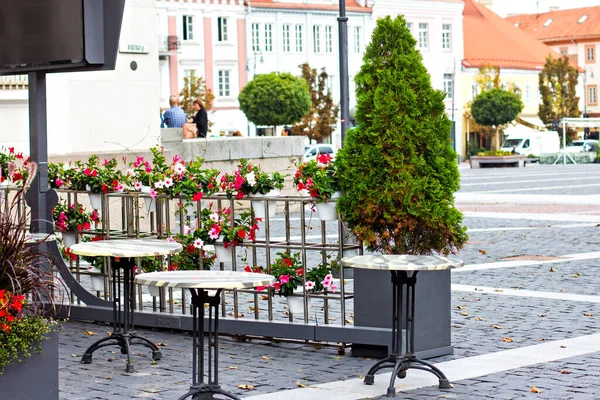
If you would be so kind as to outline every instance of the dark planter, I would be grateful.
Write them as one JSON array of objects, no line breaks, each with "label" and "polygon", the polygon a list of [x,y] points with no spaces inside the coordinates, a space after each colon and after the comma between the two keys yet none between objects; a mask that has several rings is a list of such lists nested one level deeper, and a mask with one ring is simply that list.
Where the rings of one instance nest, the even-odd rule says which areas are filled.
[{"label": "dark planter", "polygon": [[0,385],[1,391],[0,398],[3,400],[59,400],[59,394],[58,351],[58,332],[54,332],[49,335],[49,339],[43,341],[42,345],[43,353],[32,351],[31,356],[19,363],[12,364],[6,367],[3,374],[0,374]]},{"label": "dark planter", "polygon": [[[454,351],[451,345],[451,273],[449,269],[440,271],[422,271],[417,274],[415,309],[415,352],[418,358],[430,358],[450,354]],[[363,357],[385,357],[388,353],[388,348],[391,344],[392,308],[392,290],[391,275],[389,271],[382,271],[359,269],[354,270],[354,325],[359,326],[389,329],[389,335],[385,335],[383,340],[376,344],[369,340],[368,344],[352,343],[352,355]]]}]

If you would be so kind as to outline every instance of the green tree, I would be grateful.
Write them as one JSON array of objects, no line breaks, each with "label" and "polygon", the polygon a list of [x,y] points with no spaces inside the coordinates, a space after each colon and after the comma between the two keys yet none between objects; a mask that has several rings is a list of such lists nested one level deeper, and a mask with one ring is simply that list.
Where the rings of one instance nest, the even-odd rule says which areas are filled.
[{"label": "green tree", "polygon": [[241,109],[249,120],[256,125],[263,125],[276,127],[278,125],[291,125],[301,120],[310,110],[311,100],[309,89],[305,81],[288,73],[259,74],[243,88],[238,97]]},{"label": "green tree", "polygon": [[510,91],[497,88],[493,88],[479,94],[473,101],[471,105],[471,112],[473,117],[477,124],[490,127],[494,127],[496,132],[496,144],[500,147],[498,128],[502,125],[509,123],[515,119],[523,109],[524,105],[519,95]]},{"label": "green tree", "polygon": [[542,100],[542,104],[540,104],[538,114],[543,123],[551,130],[556,129],[554,124],[559,122],[562,118],[569,117],[579,117],[581,113],[578,107],[579,102],[579,98],[576,94],[576,87],[578,79],[578,73],[577,69],[569,64],[569,58],[565,56],[561,58],[554,59],[549,55],[543,69],[539,75],[539,89]]},{"label": "green tree", "polygon": [[332,133],[336,128],[337,118],[339,107],[335,105],[331,93],[327,87],[327,81],[329,76],[324,67],[319,74],[316,69],[310,67],[308,63],[303,63],[300,67],[302,71],[302,76],[305,80],[309,88],[311,97],[312,104],[308,113],[302,117],[302,121],[291,128],[293,135],[306,135],[309,139],[313,139],[320,143],[325,139],[330,138]]},{"label": "green tree", "polygon": [[207,111],[207,112],[213,109],[213,104],[214,96],[211,90],[206,88],[206,83],[202,77],[196,77],[194,71],[192,70],[189,76],[184,78],[184,86],[179,95],[179,104],[186,114],[190,116],[195,114],[193,107],[193,101],[196,99],[200,99],[203,103]]},{"label": "green tree", "polygon": [[386,253],[424,255],[434,253],[448,254],[456,252],[467,240],[466,229],[462,224],[462,214],[455,208],[453,194],[460,188],[456,154],[450,143],[451,122],[445,112],[443,92],[432,88],[429,74],[423,63],[421,53],[415,48],[416,42],[406,25],[405,20],[401,15],[392,20],[389,16],[379,20],[363,59],[364,63],[355,79],[357,96],[356,119],[358,126],[348,131],[345,142],[336,157],[339,181],[343,194],[338,201],[338,211],[359,239],[371,250]]}]

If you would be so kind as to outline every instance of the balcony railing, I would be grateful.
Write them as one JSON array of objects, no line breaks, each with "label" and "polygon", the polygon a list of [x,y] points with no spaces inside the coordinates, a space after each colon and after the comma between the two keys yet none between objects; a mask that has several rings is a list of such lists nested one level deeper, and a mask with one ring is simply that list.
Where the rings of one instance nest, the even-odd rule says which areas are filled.
[{"label": "balcony railing", "polygon": [[171,35],[167,36],[161,36],[159,39],[159,55],[166,55],[171,54],[180,50],[181,46],[181,42],[179,37],[175,35]]},{"label": "balcony railing", "polygon": [[19,90],[28,89],[28,75],[11,75],[9,76],[0,76],[0,89],[7,90]]}]

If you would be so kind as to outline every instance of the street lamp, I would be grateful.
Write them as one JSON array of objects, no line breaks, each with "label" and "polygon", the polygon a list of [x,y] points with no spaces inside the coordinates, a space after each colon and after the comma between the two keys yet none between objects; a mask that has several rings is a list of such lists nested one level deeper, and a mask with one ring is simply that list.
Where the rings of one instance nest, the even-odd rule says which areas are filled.
[{"label": "street lamp", "polygon": [[246,70],[247,73],[251,72],[250,71],[250,64],[252,61],[253,67],[253,79],[256,74],[256,70],[257,58],[258,54],[260,54],[260,58],[259,60],[260,64],[264,64],[264,59],[262,54],[255,52],[254,51],[254,55],[253,59],[251,58],[247,59]]}]

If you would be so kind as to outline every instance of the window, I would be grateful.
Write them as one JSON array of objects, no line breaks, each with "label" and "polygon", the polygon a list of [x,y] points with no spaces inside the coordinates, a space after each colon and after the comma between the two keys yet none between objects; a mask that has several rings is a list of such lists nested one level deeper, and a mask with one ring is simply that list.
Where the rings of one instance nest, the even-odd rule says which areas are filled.
[{"label": "window", "polygon": [[586,45],[585,48],[585,62],[588,63],[595,63],[595,45]]},{"label": "window", "polygon": [[320,33],[321,27],[317,25],[313,25],[313,49],[314,53],[320,53],[321,51],[321,44]]},{"label": "window", "polygon": [[286,24],[282,26],[282,30],[283,34],[282,41],[283,51],[285,52],[289,52],[291,51],[290,40],[290,24]]},{"label": "window", "polygon": [[522,146],[523,149],[529,148],[530,146],[530,140],[528,139],[526,139]]},{"label": "window", "polygon": [[[195,69],[184,69],[183,71],[184,81],[185,84],[185,78],[189,78],[193,76],[196,77],[198,77],[199,76],[197,70]],[[188,79],[187,85],[189,89],[191,86],[192,82],[188,81],[190,80]]]},{"label": "window", "polygon": [[217,41],[220,42],[224,42],[228,41],[228,19],[225,17],[218,17],[217,20],[218,33],[217,34]]},{"label": "window", "polygon": [[553,19],[548,19],[544,24],[544,25],[542,26],[547,27],[553,22]]},{"label": "window", "polygon": [[329,75],[328,76],[326,81],[326,85],[328,92],[329,93],[333,93],[334,77],[335,76]]},{"label": "window", "polygon": [[412,22],[408,22],[407,25],[407,27],[411,34],[413,34],[413,26]]},{"label": "window", "polygon": [[258,23],[252,23],[251,28],[251,36],[252,48],[253,52],[259,52],[260,50],[259,29],[260,27]]},{"label": "window", "polygon": [[230,95],[230,71],[228,70],[219,70],[218,73],[218,93],[219,97],[229,97]]},{"label": "window", "polygon": [[296,25],[295,28],[295,44],[296,52],[303,52],[303,26],[301,25]]},{"label": "window", "polygon": [[442,48],[445,49],[451,49],[451,25],[449,24],[443,24],[442,27]]},{"label": "window", "polygon": [[328,53],[332,53],[333,51],[333,27],[331,26],[325,26],[325,52]]},{"label": "window", "polygon": [[357,27],[359,26],[355,27],[354,28],[354,52],[357,53],[361,53],[361,27]]},{"label": "window", "polygon": [[271,24],[265,24],[265,51],[270,52],[274,51],[273,50],[273,25]]},{"label": "window", "polygon": [[194,40],[193,23],[193,16],[185,15],[183,17],[183,40],[188,41]]},{"label": "window", "polygon": [[531,85],[526,85],[525,90],[525,100],[526,104],[530,104],[532,99],[531,96]]},{"label": "window", "polygon": [[476,98],[474,97],[477,97],[479,88],[477,84],[472,84],[471,87],[471,92],[472,100]]},{"label": "window", "polygon": [[424,49],[428,49],[428,24],[426,23],[419,23],[418,41],[419,47],[419,48]]},{"label": "window", "polygon": [[563,56],[567,56],[568,54],[568,48],[566,47],[561,47],[559,50],[560,54]]},{"label": "window", "polygon": [[453,75],[451,74],[444,74],[443,79],[443,89],[446,94],[446,99],[449,99],[453,97]]},{"label": "window", "polygon": [[587,19],[588,15],[587,14],[583,15],[578,21],[578,24],[581,24]]},{"label": "window", "polygon": [[597,103],[597,85],[588,85],[587,90],[588,94],[587,99],[587,104],[590,105],[596,105]]}]

